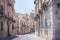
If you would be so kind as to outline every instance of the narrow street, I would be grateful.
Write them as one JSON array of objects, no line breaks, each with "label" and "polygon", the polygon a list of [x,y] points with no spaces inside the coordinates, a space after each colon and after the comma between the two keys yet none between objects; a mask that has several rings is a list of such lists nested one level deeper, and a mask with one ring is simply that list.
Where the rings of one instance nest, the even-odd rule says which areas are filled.
[{"label": "narrow street", "polygon": [[45,40],[33,34],[27,34],[25,35],[17,35],[18,37],[14,39],[11,40],[20,40],[18,39],[23,40]]},{"label": "narrow street", "polygon": [[0,0],[0,40],[60,40],[60,0]]},{"label": "narrow street", "polygon": [[46,40],[44,39],[43,39],[33,34],[27,34],[23,35],[19,35],[13,36],[7,38],[1,39],[0,40]]}]

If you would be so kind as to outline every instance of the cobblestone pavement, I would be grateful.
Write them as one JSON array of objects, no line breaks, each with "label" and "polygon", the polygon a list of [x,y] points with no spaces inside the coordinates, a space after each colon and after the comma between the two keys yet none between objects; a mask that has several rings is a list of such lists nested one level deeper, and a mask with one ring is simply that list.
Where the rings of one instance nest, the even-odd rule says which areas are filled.
[{"label": "cobblestone pavement", "polygon": [[27,34],[23,35],[18,35],[9,37],[2,39],[0,39],[1,40],[46,40],[44,39],[43,39],[33,34]]}]

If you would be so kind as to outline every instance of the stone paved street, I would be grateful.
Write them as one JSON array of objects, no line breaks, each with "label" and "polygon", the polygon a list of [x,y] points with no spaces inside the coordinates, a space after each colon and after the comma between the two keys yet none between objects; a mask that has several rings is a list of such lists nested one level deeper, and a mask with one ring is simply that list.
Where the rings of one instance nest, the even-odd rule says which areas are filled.
[{"label": "stone paved street", "polygon": [[20,35],[12,36],[10,39],[9,37],[4,39],[0,39],[1,40],[45,40],[33,34],[26,34],[24,35]]}]

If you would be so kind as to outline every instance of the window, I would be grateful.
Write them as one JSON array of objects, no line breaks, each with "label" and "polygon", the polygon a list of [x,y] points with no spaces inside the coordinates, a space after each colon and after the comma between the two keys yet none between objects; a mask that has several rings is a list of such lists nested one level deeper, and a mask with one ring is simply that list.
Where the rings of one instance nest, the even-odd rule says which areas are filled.
[{"label": "window", "polygon": [[58,3],[58,8],[60,8],[60,3]]},{"label": "window", "polygon": [[12,25],[12,31],[14,29],[14,25]]},{"label": "window", "polygon": [[4,13],[5,8],[3,7],[5,6],[1,5],[1,13]]},{"label": "window", "polygon": [[8,6],[11,6],[11,0],[8,0]]},{"label": "window", "polygon": [[1,31],[3,31],[3,22],[1,22]]}]

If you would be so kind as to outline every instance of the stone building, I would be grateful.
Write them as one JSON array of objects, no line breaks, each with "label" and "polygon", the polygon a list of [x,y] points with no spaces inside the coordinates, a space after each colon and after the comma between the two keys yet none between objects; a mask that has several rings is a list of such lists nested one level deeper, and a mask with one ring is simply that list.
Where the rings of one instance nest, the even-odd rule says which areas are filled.
[{"label": "stone building", "polygon": [[60,9],[60,0],[34,0],[35,8],[35,18],[34,19],[36,20],[35,23],[36,24],[35,29],[35,34],[36,34],[42,38],[46,39],[47,40],[60,40],[60,24],[59,26],[60,22],[59,19],[60,21],[60,13],[59,15],[60,11],[59,13]]},{"label": "stone building", "polygon": [[[14,6],[15,0],[0,0],[0,38],[4,37],[2,38],[9,36],[11,36],[13,32],[14,28],[14,26],[15,20],[13,19],[14,11]],[[13,29],[13,30],[12,31],[12,29]]]},{"label": "stone building", "polygon": [[29,32],[29,25],[28,21],[29,23],[28,19],[29,20],[28,16],[30,16],[28,14],[24,14],[16,13],[17,20],[16,18],[17,22],[18,32],[16,33],[20,34],[24,34]]}]

